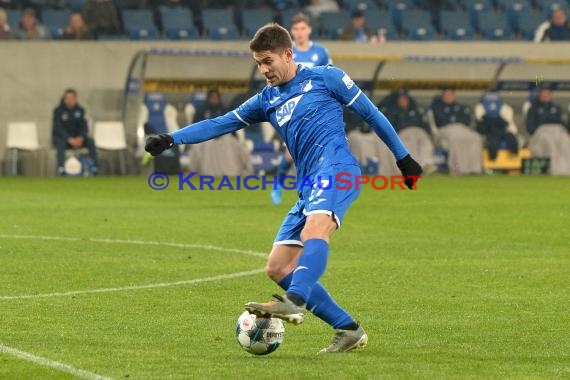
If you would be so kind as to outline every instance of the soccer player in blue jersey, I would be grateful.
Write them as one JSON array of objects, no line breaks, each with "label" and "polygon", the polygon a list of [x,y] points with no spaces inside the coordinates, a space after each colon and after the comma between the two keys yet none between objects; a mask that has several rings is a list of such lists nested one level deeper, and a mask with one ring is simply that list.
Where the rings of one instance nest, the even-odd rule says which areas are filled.
[{"label": "soccer player in blue jersey", "polygon": [[[324,46],[313,42],[310,38],[312,30],[309,18],[304,13],[298,13],[292,18],[291,27],[291,33],[293,40],[293,58],[297,64],[306,67],[322,66],[333,63],[327,50]],[[276,177],[281,181],[292,166],[293,160],[286,146],[276,172]],[[282,199],[282,187],[278,185],[271,193],[272,202],[277,205],[281,203]]]},{"label": "soccer player in blue jersey", "polygon": [[245,127],[253,123],[269,121],[287,144],[298,169],[298,179],[309,178],[316,186],[306,186],[304,180],[298,180],[299,199],[286,216],[276,236],[267,264],[267,275],[285,290],[285,294],[267,302],[247,302],[245,309],[257,315],[270,315],[297,324],[303,322],[305,310],[309,310],[336,330],[331,344],[320,352],[345,352],[367,345],[368,337],[363,328],[342,308],[337,304],[319,281],[326,268],[330,239],[335,230],[339,228],[350,204],[358,197],[360,190],[357,186],[344,187],[328,186],[325,182],[341,173],[352,178],[361,174],[359,164],[350,151],[344,131],[343,106],[347,106],[366,121],[392,151],[409,188],[413,187],[414,176],[419,176],[422,170],[419,164],[411,157],[390,123],[368,98],[343,71],[332,66],[317,66],[313,68],[302,68],[293,60],[292,41],[287,30],[276,24],[269,24],[260,28],[250,42],[250,49],[261,73],[265,76],[267,87],[234,110],[216,118],[195,123],[180,130],[147,138],[145,149],[153,155],[157,155],[177,144],[195,144]]}]

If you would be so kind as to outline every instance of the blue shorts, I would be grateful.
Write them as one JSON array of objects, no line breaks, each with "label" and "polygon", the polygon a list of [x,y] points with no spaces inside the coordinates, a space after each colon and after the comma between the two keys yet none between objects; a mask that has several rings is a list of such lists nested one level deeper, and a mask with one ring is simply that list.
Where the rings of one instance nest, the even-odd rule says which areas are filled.
[{"label": "blue shorts", "polygon": [[[301,232],[304,227],[307,216],[313,214],[327,214],[334,218],[338,229],[346,212],[351,203],[357,198],[360,193],[360,189],[355,186],[347,186],[346,183],[342,184],[337,184],[335,180],[338,173],[349,173],[352,179],[361,174],[360,166],[354,165],[334,165],[323,169],[313,176],[309,177],[314,186],[307,185],[302,187],[300,191],[300,198],[290,210],[284,220],[274,240],[274,244],[291,244],[303,246],[301,239]],[[320,180],[320,185],[316,182]]]}]

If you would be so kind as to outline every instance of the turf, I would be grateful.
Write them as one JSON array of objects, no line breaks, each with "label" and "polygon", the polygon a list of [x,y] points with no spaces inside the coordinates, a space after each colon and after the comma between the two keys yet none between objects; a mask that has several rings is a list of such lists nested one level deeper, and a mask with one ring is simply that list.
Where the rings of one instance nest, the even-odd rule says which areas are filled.
[{"label": "turf", "polygon": [[[570,378],[570,245],[568,240],[570,223],[570,177],[433,177],[420,181],[419,191],[376,191],[367,187],[346,216],[343,227],[333,237],[330,261],[323,282],[338,301],[360,320],[370,336],[370,345],[361,351],[343,355],[315,356],[316,352],[330,341],[332,330],[312,315],[299,327],[287,326],[284,344],[268,357],[253,357],[238,347],[233,327],[245,301],[266,299],[278,289],[263,273],[194,284],[99,293],[80,293],[41,298],[9,299],[5,297],[133,286],[191,280],[264,268],[265,259],[252,255],[185,246],[165,246],[101,240],[131,240],[207,245],[267,253],[282,218],[296,195],[287,191],[283,206],[271,206],[267,191],[179,191],[172,186],[162,192],[149,189],[145,178],[32,179],[28,178],[0,178],[0,344],[112,378],[155,379],[221,378],[286,379],[467,378]],[[0,353],[0,378],[27,378],[68,379],[71,375]],[[80,240],[45,240],[36,237],[68,237]]]}]

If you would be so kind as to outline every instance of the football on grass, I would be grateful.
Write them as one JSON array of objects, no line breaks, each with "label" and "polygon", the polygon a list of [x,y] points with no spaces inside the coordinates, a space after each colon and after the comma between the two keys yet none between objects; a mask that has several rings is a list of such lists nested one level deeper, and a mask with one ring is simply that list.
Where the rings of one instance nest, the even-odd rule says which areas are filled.
[{"label": "football on grass", "polygon": [[275,351],[283,341],[285,330],[282,319],[273,318],[259,317],[245,310],[240,316],[236,324],[236,337],[240,346],[248,352],[255,355],[266,355]]}]

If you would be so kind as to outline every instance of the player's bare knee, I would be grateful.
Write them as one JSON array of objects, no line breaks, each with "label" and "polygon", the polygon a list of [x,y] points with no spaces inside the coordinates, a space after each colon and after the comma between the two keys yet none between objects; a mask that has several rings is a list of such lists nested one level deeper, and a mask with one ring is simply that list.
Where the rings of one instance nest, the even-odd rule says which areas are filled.
[{"label": "player's bare knee", "polygon": [[277,265],[273,263],[269,262],[268,263],[265,269],[268,277],[275,282],[279,282],[280,281],[290,273],[293,269],[293,268],[289,266]]}]

